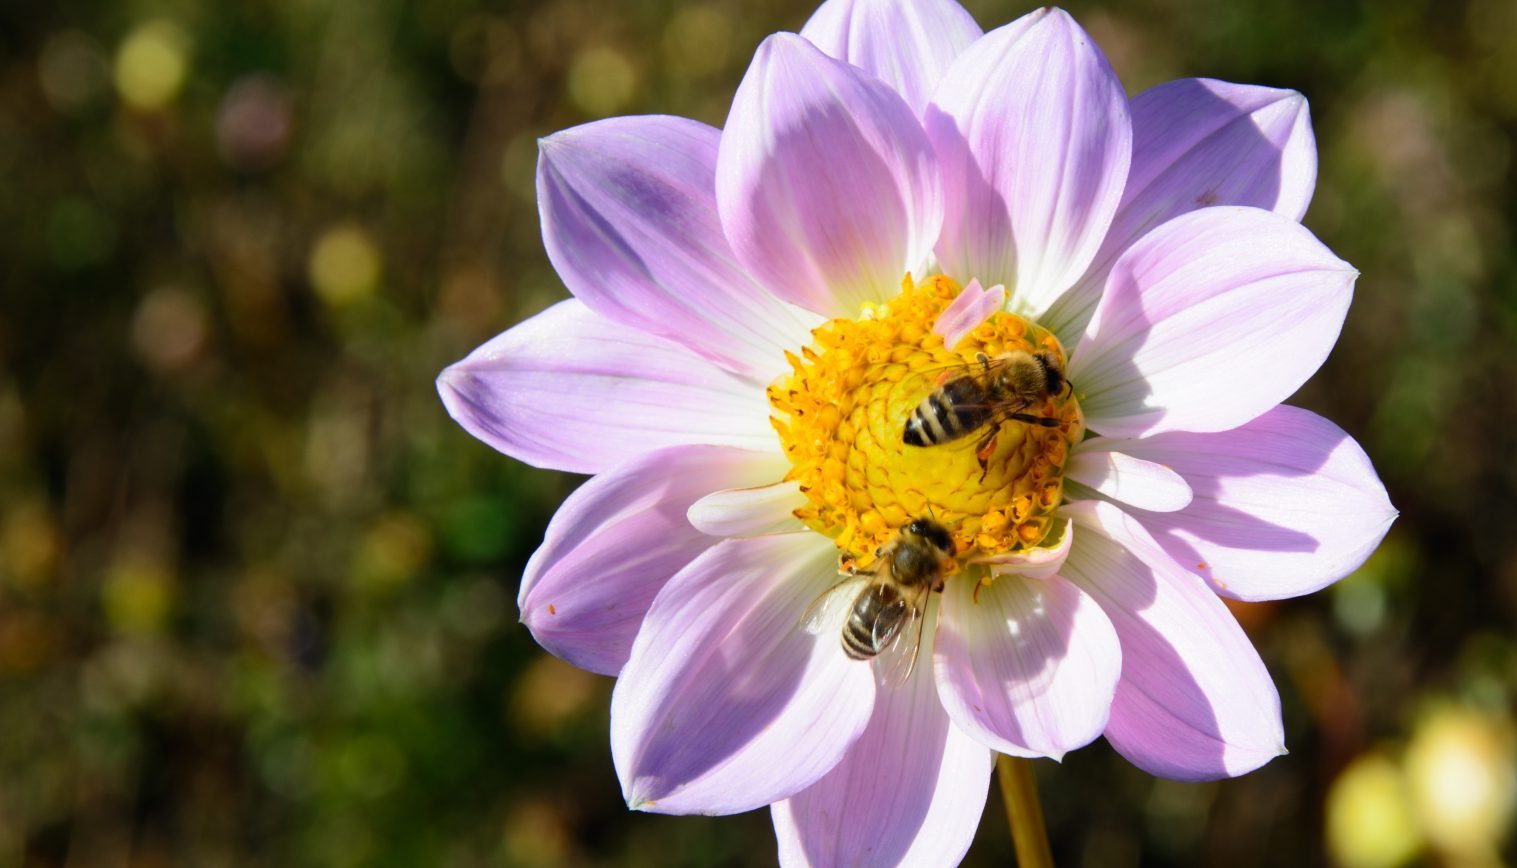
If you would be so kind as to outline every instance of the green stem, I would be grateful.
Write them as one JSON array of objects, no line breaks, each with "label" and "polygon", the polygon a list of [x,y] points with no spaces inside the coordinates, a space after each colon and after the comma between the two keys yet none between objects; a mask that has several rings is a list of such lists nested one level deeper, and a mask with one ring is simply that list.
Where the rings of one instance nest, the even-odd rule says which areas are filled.
[{"label": "green stem", "polygon": [[1052,860],[1031,761],[1002,754],[997,756],[999,779],[1015,849],[1019,868],[1054,868]]}]

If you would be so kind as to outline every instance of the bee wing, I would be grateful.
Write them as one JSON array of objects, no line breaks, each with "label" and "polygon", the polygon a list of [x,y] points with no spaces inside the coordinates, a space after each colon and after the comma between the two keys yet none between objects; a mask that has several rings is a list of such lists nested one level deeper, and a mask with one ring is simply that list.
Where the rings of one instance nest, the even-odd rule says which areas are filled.
[{"label": "bee wing", "polygon": [[[894,388],[914,404],[954,380],[965,377],[972,377],[982,381],[993,377],[1011,363],[1007,358],[998,356],[987,360],[983,363],[975,362],[925,368],[912,372],[901,379]],[[1011,401],[972,402],[956,401],[954,406],[962,410],[985,409],[997,414],[1013,414],[1026,408],[1028,402],[1019,400]],[[996,422],[1005,420],[1002,415]]]},{"label": "bee wing", "polygon": [[879,611],[872,625],[872,641],[875,648],[886,648],[899,633],[902,627],[908,624],[912,610],[905,600],[898,600]]},{"label": "bee wing", "polygon": [[893,640],[875,659],[876,670],[881,681],[891,689],[899,688],[908,681],[915,667],[922,639],[924,623],[922,608],[902,600],[894,604],[906,608],[904,618],[894,619]]},{"label": "bee wing", "polygon": [[917,400],[929,393],[960,377],[978,374],[984,369],[977,363],[959,363],[948,365],[926,367],[911,371],[901,378],[893,387],[897,390],[914,393]]},{"label": "bee wing", "polygon": [[801,618],[801,627],[807,633],[817,635],[840,631],[858,593],[870,577],[867,573],[846,576],[821,594],[808,606]]}]

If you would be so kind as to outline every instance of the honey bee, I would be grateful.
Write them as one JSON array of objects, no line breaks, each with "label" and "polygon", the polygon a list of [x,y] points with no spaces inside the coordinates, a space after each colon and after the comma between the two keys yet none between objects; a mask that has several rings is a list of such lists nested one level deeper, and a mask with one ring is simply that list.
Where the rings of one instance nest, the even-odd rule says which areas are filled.
[{"label": "honey bee", "polygon": [[841,645],[848,658],[875,661],[884,683],[892,688],[902,686],[912,674],[920,646],[926,608],[931,592],[941,591],[947,574],[954,568],[954,544],[949,531],[932,519],[916,519],[902,529],[894,539],[877,550],[875,566],[860,573],[845,559],[845,578],[819,596],[803,616],[803,629],[815,635],[838,629],[841,620]]},{"label": "honey bee", "polygon": [[984,474],[1001,422],[1011,420],[1044,427],[1057,427],[1060,419],[1040,416],[1023,411],[1041,406],[1049,399],[1061,395],[1069,386],[1058,357],[1050,351],[1029,352],[1018,350],[991,357],[978,353],[978,364],[952,368],[937,388],[920,402],[908,418],[903,435],[905,444],[920,447],[940,445],[964,438],[989,424],[988,430],[977,445],[976,453]]}]

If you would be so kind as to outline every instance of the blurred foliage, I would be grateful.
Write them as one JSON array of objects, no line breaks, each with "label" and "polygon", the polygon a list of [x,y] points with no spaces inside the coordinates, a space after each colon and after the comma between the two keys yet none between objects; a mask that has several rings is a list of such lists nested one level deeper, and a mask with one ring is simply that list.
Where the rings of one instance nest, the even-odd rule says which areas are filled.
[{"label": "blurred foliage", "polygon": [[[803,24],[810,0],[431,2],[65,0],[0,8],[0,479],[0,866],[467,865],[764,865],[774,859],[769,817],[663,818],[624,811],[606,746],[609,682],[547,657],[514,622],[514,588],[553,508],[578,480],[522,467],[472,440],[446,417],[431,385],[437,371],[488,337],[564,295],[541,250],[532,188],[537,136],[611,113],[674,112],[717,124],[761,35]],[[1294,402],[1322,411],[1365,443],[1403,516],[1362,571],[1322,595],[1237,609],[1279,682],[1292,754],[1240,780],[1195,786],[1150,779],[1098,744],[1039,770],[1056,857],[1067,866],[1514,864],[1512,701],[1517,688],[1517,275],[1513,149],[1517,118],[1517,5],[1508,0],[1303,0],[1075,2],[1069,7],[1107,52],[1131,91],[1186,74],[1297,88],[1309,96],[1321,150],[1321,182],[1306,223],[1364,273],[1340,345]],[[1011,849],[995,794],[967,865],[1009,865]],[[1028,10],[1006,1],[966,3],[990,27]]]}]

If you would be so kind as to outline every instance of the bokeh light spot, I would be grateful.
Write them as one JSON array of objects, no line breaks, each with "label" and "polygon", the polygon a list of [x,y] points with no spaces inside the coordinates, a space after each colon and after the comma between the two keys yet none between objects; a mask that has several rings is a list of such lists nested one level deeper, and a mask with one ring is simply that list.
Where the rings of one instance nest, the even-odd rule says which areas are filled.
[{"label": "bokeh light spot", "polygon": [[38,58],[38,71],[39,83],[50,104],[59,111],[72,112],[83,108],[96,99],[105,88],[108,77],[108,65],[98,43],[87,34],[73,30],[65,30],[51,35],[43,46]]},{"label": "bokeh light spot", "polygon": [[637,84],[637,71],[624,54],[609,46],[596,46],[584,50],[576,56],[569,71],[567,84],[570,98],[579,109],[588,115],[597,116],[617,113],[630,102]]},{"label": "bokeh light spot", "polygon": [[354,579],[360,588],[371,591],[380,591],[401,585],[413,577],[426,563],[432,553],[432,538],[429,528],[414,515],[396,511],[381,516],[365,537],[356,555],[353,573]]},{"label": "bokeh light spot", "polygon": [[278,79],[266,74],[256,74],[241,77],[228,89],[221,103],[216,129],[218,150],[223,161],[233,168],[245,171],[265,169],[279,162],[288,149],[294,129],[293,109],[290,95]]},{"label": "bokeh light spot", "polygon": [[1394,868],[1407,862],[1421,846],[1421,839],[1415,823],[1404,780],[1393,760],[1378,754],[1366,754],[1352,762],[1333,784],[1327,799],[1327,834],[1329,849],[1336,863],[1346,868]]},{"label": "bokeh light spot", "polygon": [[366,231],[356,225],[342,224],[327,230],[318,240],[312,251],[308,266],[308,276],[318,295],[326,302],[335,307],[345,307],[371,294],[378,283],[382,267],[382,257],[375,243]]},{"label": "bokeh light spot", "polygon": [[173,576],[164,565],[148,558],[129,555],[121,559],[107,574],[102,592],[102,598],[108,621],[119,632],[125,634],[155,634],[163,632],[173,605],[175,593]]},{"label": "bokeh light spot", "polygon": [[1514,765],[1513,735],[1509,726],[1469,708],[1450,707],[1436,710],[1417,727],[1407,748],[1406,769],[1415,808],[1428,834],[1442,849],[1469,857],[1492,851],[1508,825],[1517,795],[1517,770]]},{"label": "bokeh light spot", "polygon": [[165,107],[177,97],[188,74],[190,45],[188,35],[173,22],[160,19],[141,24],[129,33],[118,49],[115,66],[115,84],[123,99],[134,108],[149,111]]},{"label": "bokeh light spot", "polygon": [[18,500],[6,509],[0,522],[0,577],[8,587],[28,593],[38,593],[52,577],[62,552],[63,541],[55,520],[42,502],[33,500]]},{"label": "bokeh light spot", "polygon": [[169,373],[185,368],[197,359],[207,343],[209,328],[207,313],[199,298],[189,292],[175,287],[163,287],[149,292],[139,305],[133,317],[131,329],[132,346],[138,357],[149,367],[161,373]]},{"label": "bokeh light spot", "polygon": [[696,5],[681,10],[671,21],[665,31],[663,49],[673,72],[685,76],[703,76],[719,70],[727,63],[731,52],[732,32],[730,18],[710,6]]}]

